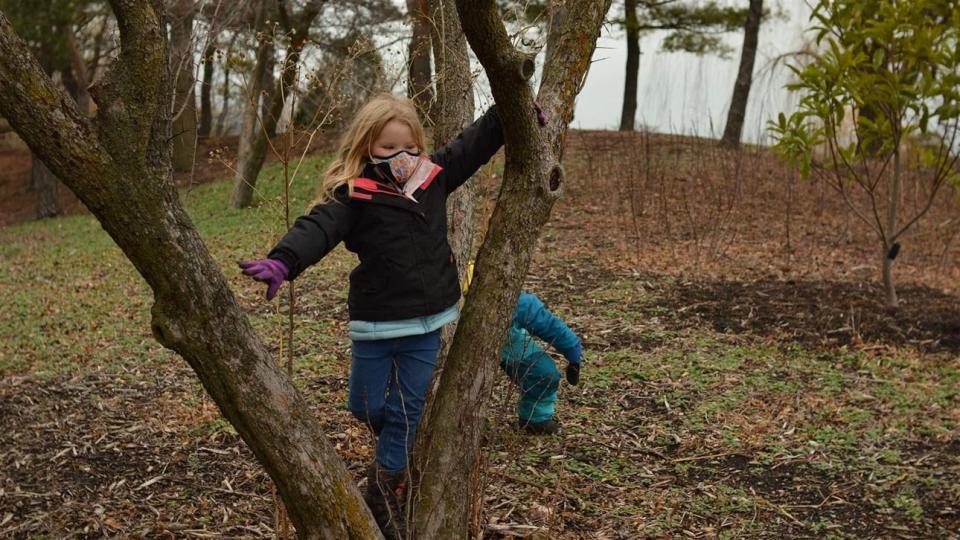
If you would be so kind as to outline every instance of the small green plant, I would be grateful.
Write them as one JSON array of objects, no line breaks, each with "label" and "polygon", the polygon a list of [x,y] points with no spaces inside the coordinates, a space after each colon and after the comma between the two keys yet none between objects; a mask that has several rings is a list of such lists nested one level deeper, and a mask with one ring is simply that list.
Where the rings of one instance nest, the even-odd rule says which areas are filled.
[{"label": "small green plant", "polygon": [[893,502],[894,507],[904,512],[911,520],[916,521],[922,520],[924,512],[921,504],[916,498],[908,494],[900,493],[894,497]]},{"label": "small green plant", "polygon": [[[891,267],[900,249],[899,240],[931,207],[941,187],[957,180],[958,132],[960,121],[960,12],[953,2],[930,0],[818,0],[812,12],[817,47],[821,50],[808,65],[790,65],[798,81],[787,87],[802,94],[797,112],[789,116],[782,114],[769,126],[776,142],[775,148],[807,177],[814,173],[838,193],[849,210],[872,229],[881,244],[882,274],[887,304],[895,308],[898,303]],[[922,188],[908,211],[903,187],[908,178]]]}]

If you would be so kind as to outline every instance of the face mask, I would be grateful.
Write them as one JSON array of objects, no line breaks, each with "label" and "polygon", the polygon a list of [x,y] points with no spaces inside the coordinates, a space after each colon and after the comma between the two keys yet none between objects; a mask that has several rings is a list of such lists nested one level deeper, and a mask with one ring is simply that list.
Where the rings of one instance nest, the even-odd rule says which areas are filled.
[{"label": "face mask", "polygon": [[431,163],[428,159],[422,158],[419,153],[415,154],[405,151],[401,151],[387,157],[373,157],[373,163],[378,165],[385,164],[394,178],[398,183],[403,184],[416,175],[417,171],[423,166]]},{"label": "face mask", "polygon": [[403,194],[412,200],[417,201],[412,195],[418,188],[428,182],[440,172],[441,168],[426,157],[419,154],[412,154],[403,150],[385,158],[373,157],[373,163],[378,167],[389,170],[393,177],[402,187]]}]

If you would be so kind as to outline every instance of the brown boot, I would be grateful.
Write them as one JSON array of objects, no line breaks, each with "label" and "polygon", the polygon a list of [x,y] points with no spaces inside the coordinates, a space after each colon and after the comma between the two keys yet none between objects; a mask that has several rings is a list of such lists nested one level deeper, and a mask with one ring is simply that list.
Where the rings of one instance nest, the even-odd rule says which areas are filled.
[{"label": "brown boot", "polygon": [[375,460],[368,468],[368,483],[364,497],[382,533],[387,540],[404,540],[406,536],[406,529],[405,516],[403,512],[403,503],[405,499],[407,469],[396,471],[389,471],[381,467]]}]

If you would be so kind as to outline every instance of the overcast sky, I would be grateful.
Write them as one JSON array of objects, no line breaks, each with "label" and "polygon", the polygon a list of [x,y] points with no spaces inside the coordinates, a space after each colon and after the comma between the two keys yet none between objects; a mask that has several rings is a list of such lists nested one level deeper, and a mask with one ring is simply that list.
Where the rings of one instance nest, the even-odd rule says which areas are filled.
[{"label": "overcast sky", "polygon": [[[728,59],[684,53],[665,53],[658,49],[664,33],[652,33],[642,38],[638,94],[637,126],[645,125],[655,131],[694,134],[719,137],[722,133],[739,63],[739,56],[743,38],[741,33],[727,35],[726,39],[735,51]],[[776,116],[778,112],[792,109],[795,98],[782,89],[790,74],[782,65],[774,70],[772,64],[775,58],[801,48],[804,40],[804,30],[808,24],[809,10],[803,0],[783,0],[784,18],[765,22],[761,28],[753,87],[744,132],[745,139],[757,142],[767,118]],[[574,127],[593,129],[616,128],[619,124],[623,90],[626,47],[623,32],[608,29],[600,39],[586,83],[578,99]]]},{"label": "overcast sky", "polygon": [[[658,50],[665,33],[655,32],[642,36],[638,96],[637,127],[648,126],[652,131],[717,136],[722,133],[737,71],[743,33],[730,33],[724,37],[734,51],[728,59],[684,53],[666,53]],[[744,139],[753,142],[761,141],[767,119],[792,109],[795,99],[782,89],[789,75],[785,68],[772,69],[771,64],[778,56],[801,49],[810,11],[804,0],[767,0],[765,8],[783,11],[784,17],[765,21],[761,29],[755,72],[755,83],[752,90],[744,130]],[[626,47],[623,31],[608,24],[599,40],[587,81],[578,99],[573,127],[587,129],[616,129],[619,124],[625,74]],[[485,79],[477,82],[478,108],[484,108],[490,99]],[[746,6],[746,0],[727,0],[728,4]],[[623,9],[618,1],[613,9]],[[398,44],[398,53],[406,46]],[[622,15],[611,12],[610,17]]]}]

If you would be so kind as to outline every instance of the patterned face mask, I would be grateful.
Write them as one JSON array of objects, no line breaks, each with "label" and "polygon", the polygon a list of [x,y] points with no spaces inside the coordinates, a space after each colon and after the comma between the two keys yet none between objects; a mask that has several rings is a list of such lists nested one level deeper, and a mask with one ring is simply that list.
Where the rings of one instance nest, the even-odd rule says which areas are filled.
[{"label": "patterned face mask", "polygon": [[398,183],[403,184],[415,176],[419,169],[426,164],[428,169],[431,162],[427,159],[421,157],[419,153],[414,154],[406,151],[400,151],[392,155],[384,158],[377,157],[373,157],[373,163],[378,164],[388,164],[391,174]]},{"label": "patterned face mask", "polygon": [[440,172],[441,168],[425,156],[404,151],[400,151],[388,157],[380,158],[376,157],[372,158],[374,164],[385,169],[388,168],[393,177],[402,188],[403,194],[414,201],[413,193],[422,185],[428,182]]}]

